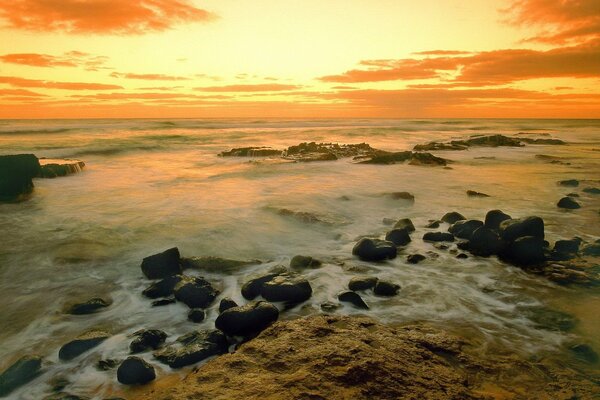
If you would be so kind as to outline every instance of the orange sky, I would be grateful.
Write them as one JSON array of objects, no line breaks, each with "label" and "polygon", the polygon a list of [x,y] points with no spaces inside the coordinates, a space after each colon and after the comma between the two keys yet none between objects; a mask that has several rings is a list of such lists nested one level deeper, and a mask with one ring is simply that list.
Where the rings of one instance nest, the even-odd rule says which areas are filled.
[{"label": "orange sky", "polygon": [[0,0],[0,118],[221,117],[473,117],[600,118],[600,0],[255,0]]}]

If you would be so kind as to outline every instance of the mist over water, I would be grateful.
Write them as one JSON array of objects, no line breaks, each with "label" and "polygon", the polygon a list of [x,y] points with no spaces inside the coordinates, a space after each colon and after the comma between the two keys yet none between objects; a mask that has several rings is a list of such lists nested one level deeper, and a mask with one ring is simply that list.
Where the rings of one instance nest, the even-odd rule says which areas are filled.
[{"label": "mist over water", "polygon": [[[546,222],[546,239],[552,242],[577,236],[589,242],[600,239],[600,199],[579,189],[600,186],[600,120],[234,120],[104,120],[0,121],[0,154],[33,153],[40,157],[81,159],[87,164],[82,173],[63,178],[36,180],[33,198],[19,204],[0,204],[0,370],[24,354],[38,353],[55,362],[44,374],[15,393],[15,398],[40,399],[49,389],[48,379],[67,374],[75,384],[68,391],[95,394],[99,398],[117,387],[115,371],[101,372],[93,367],[100,358],[123,358],[128,354],[129,334],[141,328],[161,328],[169,334],[169,341],[192,330],[213,328],[218,311],[218,299],[200,325],[187,321],[187,307],[181,303],[153,309],[140,292],[148,285],[139,268],[142,258],[177,245],[183,256],[214,256],[265,261],[232,273],[201,273],[226,295],[243,304],[240,288],[249,276],[279,265],[288,265],[293,255],[310,255],[324,261],[324,267],[305,272],[313,288],[313,297],[303,305],[281,314],[281,319],[320,312],[320,303],[333,300],[353,276],[365,274],[393,281],[403,286],[398,296],[391,298],[363,295],[371,309],[365,313],[387,323],[430,322],[474,337],[484,350],[494,346],[532,355],[552,351],[571,362],[563,346],[573,341],[591,344],[600,352],[599,289],[562,287],[491,258],[470,257],[464,261],[421,240],[428,222],[454,210],[470,218],[483,219],[488,210],[499,208],[514,217],[538,215]],[[420,143],[494,133],[546,133],[570,143],[566,146],[527,145],[521,148],[482,148],[434,153],[454,161],[450,169],[404,165],[356,165],[351,159],[310,163],[275,163],[258,159],[217,157],[218,152],[244,146],[269,146],[280,149],[306,141],[350,143],[368,142],[374,148],[393,151],[407,150]],[[382,223],[383,218],[411,218],[417,228],[410,243],[396,259],[380,264],[361,262],[350,254],[358,236],[383,236],[389,228]],[[94,350],[69,362],[58,361],[58,347],[90,328],[105,328],[116,334]],[[532,316],[542,308],[573,314],[578,321],[573,332],[553,331]],[[99,296],[110,297],[114,303],[105,311],[84,317],[63,314],[66,304]],[[571,212],[556,208],[557,200],[576,190],[583,208]],[[277,211],[281,209],[312,213],[324,222],[308,223]],[[415,195],[414,205],[383,194],[405,190]],[[406,255],[418,252],[429,258],[416,266],[406,263]],[[583,181],[578,189],[561,187],[555,183],[568,178]],[[155,365],[159,375],[173,372],[146,353],[142,356]],[[541,154],[558,157],[567,164],[551,164],[534,156]],[[490,194],[489,198],[468,198],[465,192],[469,189]],[[338,312],[350,315],[359,311],[344,305]]]}]

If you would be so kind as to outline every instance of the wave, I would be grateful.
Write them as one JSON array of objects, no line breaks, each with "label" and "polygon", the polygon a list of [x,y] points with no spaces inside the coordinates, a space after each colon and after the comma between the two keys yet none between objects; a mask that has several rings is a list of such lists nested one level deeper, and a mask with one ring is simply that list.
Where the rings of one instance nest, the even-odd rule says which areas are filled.
[{"label": "wave", "polygon": [[12,130],[4,131],[0,130],[0,135],[25,135],[46,134],[53,134],[64,133],[72,131],[77,128],[56,128],[54,129],[32,129]]}]

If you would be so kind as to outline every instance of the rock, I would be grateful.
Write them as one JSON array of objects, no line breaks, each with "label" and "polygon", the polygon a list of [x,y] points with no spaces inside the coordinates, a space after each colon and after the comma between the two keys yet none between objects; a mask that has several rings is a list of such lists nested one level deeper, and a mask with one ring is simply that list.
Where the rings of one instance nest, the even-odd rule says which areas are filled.
[{"label": "rock", "polygon": [[93,298],[82,303],[78,303],[73,305],[68,308],[67,312],[68,314],[79,315],[90,314],[101,310],[109,306],[111,302],[101,298]]},{"label": "rock", "polygon": [[406,245],[410,243],[411,239],[408,232],[406,228],[400,229],[394,229],[386,234],[385,240],[393,243],[397,246],[402,246]]},{"label": "rock", "polygon": [[178,248],[175,247],[154,255],[144,258],[141,265],[142,272],[149,279],[161,279],[170,276],[181,274],[182,270],[180,259],[180,254]]},{"label": "rock", "polygon": [[600,242],[596,241],[595,243],[589,244],[583,247],[581,253],[585,256],[587,256],[600,257]]},{"label": "rock", "polygon": [[452,242],[454,241],[454,237],[451,233],[439,232],[428,232],[424,234],[423,239],[424,241],[435,242],[447,241]]},{"label": "rock", "polygon": [[266,328],[278,319],[279,313],[278,309],[272,303],[262,301],[251,302],[243,306],[233,307],[220,314],[215,321],[215,327],[229,336],[253,336]]},{"label": "rock", "polygon": [[119,365],[121,361],[120,360],[112,359],[100,359],[96,364],[96,369],[102,371],[108,371],[112,369],[113,369]]},{"label": "rock", "polygon": [[310,256],[297,255],[292,258],[290,262],[290,267],[294,269],[317,268],[321,266],[322,262]]},{"label": "rock", "polygon": [[41,168],[39,161],[35,155],[31,154],[21,154],[17,155],[10,155],[0,156],[0,202],[10,202],[23,200],[33,191],[34,185],[32,179],[38,176]]},{"label": "rock", "polygon": [[244,147],[242,148],[234,148],[228,151],[219,152],[219,156],[224,157],[258,157],[281,156],[283,151],[278,150],[268,147]]},{"label": "rock", "polygon": [[303,162],[336,160],[340,158],[351,157],[366,157],[381,151],[374,149],[365,143],[355,144],[321,143],[309,142],[305,142],[298,145],[289,147],[284,153],[284,158],[291,160]]},{"label": "rock", "polygon": [[353,291],[344,291],[338,294],[338,301],[343,302],[349,303],[360,309],[369,309],[369,306],[367,305],[359,294]]},{"label": "rock", "polygon": [[172,296],[158,300],[152,302],[151,305],[153,307],[157,307],[164,306],[177,303],[176,302],[176,300],[174,296]]},{"label": "rock", "polygon": [[228,349],[228,343],[224,334],[218,330],[207,330],[203,331],[195,331],[178,338],[176,343],[157,351],[152,354],[161,362],[168,365],[172,368],[179,368],[199,362],[207,358],[212,356],[226,353]]},{"label": "rock", "polygon": [[192,277],[184,276],[182,280],[175,286],[174,291],[175,298],[191,308],[206,308],[213,302],[220,292],[216,289],[207,281],[201,277]]},{"label": "rock", "polygon": [[395,224],[396,222],[396,220],[391,218],[383,218],[382,221],[383,224],[387,226],[390,226]]},{"label": "rock", "polygon": [[415,227],[412,221],[408,218],[404,218],[397,221],[394,226],[394,229],[405,229],[408,233],[413,232],[415,231]]},{"label": "rock", "polygon": [[357,291],[366,290],[374,288],[377,282],[378,282],[378,278],[374,277],[354,277],[349,281],[348,288],[352,291]]},{"label": "rock", "polygon": [[43,398],[43,400],[91,400],[89,397],[85,397],[71,394],[70,393],[60,392],[61,393],[52,394]]},{"label": "rock", "polygon": [[568,240],[560,240],[556,241],[553,250],[558,253],[565,254],[575,254],[579,251],[579,247],[581,243],[581,238],[575,238]]},{"label": "rock", "polygon": [[456,258],[459,259],[467,259],[468,257],[468,255],[464,253],[460,253],[456,255]]},{"label": "rock", "polygon": [[312,294],[312,289],[310,283],[303,276],[293,273],[285,273],[279,275],[264,283],[260,289],[260,293],[262,297],[271,302],[281,302],[281,301],[295,304],[303,302],[309,299]]},{"label": "rock", "polygon": [[381,261],[395,258],[397,254],[396,246],[391,242],[377,239],[367,238],[363,238],[355,245],[352,251],[352,255],[358,256],[361,260],[368,261]]},{"label": "rock", "polygon": [[42,158],[39,159],[40,165],[40,172],[39,177],[44,178],[50,178],[63,177],[72,174],[77,173],[82,171],[85,166],[84,162],[79,160],[63,159],[48,159]]},{"label": "rock", "polygon": [[413,254],[408,256],[407,257],[407,262],[411,263],[412,264],[416,264],[426,259],[426,257],[420,254]]},{"label": "rock", "polygon": [[536,328],[551,331],[569,332],[573,330],[577,324],[576,318],[569,314],[561,311],[551,309],[543,306],[533,307],[523,310],[524,315],[533,322]]},{"label": "rock", "polygon": [[442,221],[452,225],[453,224],[461,220],[466,220],[466,218],[461,214],[457,212],[449,212],[444,215],[441,219]]},{"label": "rock", "polygon": [[387,165],[407,162],[408,160],[411,165],[431,166],[446,166],[449,161],[442,158],[431,155],[433,154],[427,153],[406,151],[396,152],[388,152],[380,151],[379,153],[375,154],[368,159],[360,162],[362,164],[378,164]]},{"label": "rock", "polygon": [[406,200],[412,203],[414,202],[415,198],[411,193],[407,192],[394,192],[387,194],[390,197],[395,200]]},{"label": "rock", "polygon": [[430,229],[435,229],[439,228],[441,221],[437,220],[432,220],[424,227]]},{"label": "rock", "polygon": [[117,371],[117,378],[120,383],[127,385],[145,384],[155,379],[156,377],[154,367],[139,357],[131,356],[122,362]]},{"label": "rock", "polygon": [[26,355],[22,357],[0,374],[0,397],[6,396],[17,388],[26,384],[35,378],[40,374],[42,365],[42,359],[37,356]]},{"label": "rock", "polygon": [[583,192],[590,194],[600,194],[600,188],[593,187],[583,188]]},{"label": "rock", "polygon": [[291,217],[303,223],[310,224],[315,224],[317,223],[327,225],[333,225],[336,223],[329,218],[310,212],[300,211],[296,211],[284,208],[279,209],[275,209],[276,213],[282,216]]},{"label": "rock", "polygon": [[436,156],[435,156],[430,153],[424,152],[412,152],[410,161],[408,165],[427,166],[446,166],[450,161]]},{"label": "rock", "polygon": [[526,266],[538,264],[544,262],[546,259],[544,252],[544,241],[538,237],[528,236],[517,238],[514,242],[510,243],[501,254],[502,257],[517,265]]},{"label": "rock", "polygon": [[520,237],[531,236],[543,239],[544,237],[544,221],[539,217],[532,216],[520,219],[505,220],[500,224],[499,231],[500,237],[507,242],[512,242]]},{"label": "rock", "polygon": [[133,354],[139,353],[150,349],[155,350],[161,346],[165,341],[167,337],[166,333],[160,330],[156,329],[143,329],[135,332],[133,335],[135,338],[130,344],[130,353]]},{"label": "rock", "polygon": [[596,364],[600,360],[600,356],[598,354],[590,345],[586,344],[576,344],[569,347],[569,349],[573,354],[576,358],[587,363],[592,364]]},{"label": "rock", "polygon": [[413,150],[418,151],[435,151],[456,150],[466,150],[468,146],[464,145],[451,143],[431,142],[430,143],[417,145],[414,146]]},{"label": "rock", "polygon": [[485,224],[481,221],[477,220],[461,220],[451,225],[448,230],[451,233],[456,237],[463,239],[470,239],[474,231],[480,227],[481,227]]},{"label": "rock", "polygon": [[540,145],[566,145],[567,143],[559,139],[549,138],[520,138],[521,141],[529,144]]},{"label": "rock", "polygon": [[392,283],[387,281],[379,280],[376,284],[374,288],[374,294],[381,296],[396,296],[401,287],[400,285]]},{"label": "rock", "polygon": [[467,190],[467,192],[466,192],[468,197],[490,197],[490,196],[484,193],[479,192],[471,190]]},{"label": "rock", "polygon": [[472,253],[476,255],[485,257],[499,254],[503,250],[505,243],[500,238],[498,234],[493,230],[484,226],[475,230],[471,236],[468,246],[468,250]]},{"label": "rock", "polygon": [[321,310],[327,313],[331,313],[334,312],[341,307],[341,306],[342,305],[331,302],[328,301],[323,303],[320,306]]},{"label": "rock", "polygon": [[51,386],[51,390],[54,392],[61,392],[71,383],[68,378],[62,375],[56,375],[46,382]]},{"label": "rock", "polygon": [[578,187],[580,183],[578,180],[574,179],[569,179],[571,180],[563,180],[558,182],[558,183],[560,186],[571,187]]},{"label": "rock", "polygon": [[200,308],[192,308],[188,313],[188,320],[195,323],[199,323],[205,320],[206,315],[204,310]]},{"label": "rock", "polygon": [[[523,140],[522,138],[518,139],[517,138],[513,138],[498,134],[493,135],[485,136],[473,136],[467,140],[464,141],[465,144],[469,146],[499,147],[521,147],[522,145],[521,141]],[[461,141],[457,141],[460,143]]]},{"label": "rock", "polygon": [[236,260],[210,256],[206,256],[204,257],[197,257],[181,258],[181,264],[184,269],[192,269],[217,273],[230,273],[237,272],[242,267],[252,265],[260,264],[261,260]]},{"label": "rock", "polygon": [[577,209],[581,208],[580,204],[572,198],[567,196],[562,198],[561,198],[557,204],[557,207],[565,209]]},{"label": "rock", "polygon": [[141,293],[145,296],[152,299],[162,297],[167,297],[173,295],[175,286],[183,279],[183,275],[173,275],[160,280],[152,284]]},{"label": "rock", "polygon": [[98,345],[110,337],[111,335],[105,332],[92,330],[82,334],[73,340],[62,346],[59,351],[59,359],[67,361],[75,358]]},{"label": "rock", "polygon": [[484,226],[488,228],[493,230],[498,231],[501,223],[506,220],[513,219],[508,215],[501,211],[502,210],[491,210],[487,212],[485,219]]},{"label": "rock", "polygon": [[280,274],[275,272],[276,273],[271,273],[252,279],[244,284],[241,289],[241,292],[244,298],[248,300],[252,300],[261,294],[261,289],[264,284]]},{"label": "rock", "polygon": [[224,297],[226,298],[221,299],[219,306],[219,313],[221,313],[228,309],[235,307],[238,307],[238,305],[235,301],[228,297]]}]

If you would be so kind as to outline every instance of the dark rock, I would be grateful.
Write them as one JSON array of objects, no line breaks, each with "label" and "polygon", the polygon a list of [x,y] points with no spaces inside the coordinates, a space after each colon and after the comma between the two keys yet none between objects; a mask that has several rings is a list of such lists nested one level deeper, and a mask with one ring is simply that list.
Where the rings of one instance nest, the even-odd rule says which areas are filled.
[{"label": "dark rock", "polygon": [[120,360],[112,359],[100,359],[96,364],[96,369],[100,370],[101,371],[107,371],[113,369],[119,365],[121,361]]},{"label": "dark rock", "polygon": [[577,209],[581,208],[580,204],[572,198],[567,196],[560,199],[558,203],[557,202],[557,207],[565,209]]},{"label": "dark rock", "polygon": [[394,229],[405,229],[408,233],[413,232],[415,231],[415,227],[412,221],[408,218],[404,218],[397,221],[394,226]]},{"label": "dark rock", "polygon": [[195,331],[178,338],[176,343],[157,351],[153,353],[155,358],[173,368],[179,368],[199,362],[211,356],[226,353],[228,349],[228,343],[224,334],[218,330],[208,330],[204,331]]},{"label": "dark rock", "polygon": [[338,295],[338,300],[341,302],[345,302],[353,304],[356,307],[362,309],[369,309],[369,306],[367,305],[359,294],[353,291],[344,291],[339,294]]},{"label": "dark rock", "polygon": [[407,192],[393,192],[388,194],[389,197],[396,200],[406,200],[410,202],[414,202],[415,198],[411,193]]},{"label": "dark rock", "polygon": [[117,378],[120,383],[128,385],[146,384],[156,378],[154,367],[139,357],[131,356],[122,362],[117,371]]},{"label": "dark rock", "polygon": [[468,257],[468,255],[464,253],[460,253],[455,257],[458,259],[467,259]]},{"label": "dark rock", "polygon": [[569,179],[571,180],[563,180],[558,182],[558,183],[560,186],[571,187],[578,187],[580,182],[578,180],[574,179]]},{"label": "dark rock", "polygon": [[544,251],[544,241],[538,237],[528,236],[520,237],[508,245],[502,253],[501,256],[511,262],[518,265],[527,266],[541,263],[545,261],[546,259]]},{"label": "dark rock", "polygon": [[566,145],[567,143],[559,139],[549,138],[520,138],[521,141],[528,144],[541,145]]},{"label": "dark rock", "polygon": [[154,301],[151,304],[152,307],[157,307],[164,306],[177,303],[176,302],[176,300],[174,296],[170,296],[170,297],[165,298]]},{"label": "dark rock", "polygon": [[352,255],[358,256],[361,260],[368,261],[381,261],[395,258],[397,254],[397,249],[393,242],[369,238],[363,238],[355,245],[352,251]]},{"label": "dark rock", "polygon": [[68,308],[67,312],[68,314],[79,315],[90,314],[99,311],[104,308],[108,307],[111,303],[111,302],[101,298],[93,298],[82,303],[78,303],[73,305]]},{"label": "dark rock", "polygon": [[586,344],[577,344],[569,347],[569,349],[573,354],[576,358],[587,363],[592,364],[596,364],[600,360],[600,356],[598,354],[590,345]]},{"label": "dark rock", "polygon": [[500,225],[499,232],[502,239],[510,243],[520,237],[531,236],[543,239],[544,237],[544,221],[539,217],[532,216],[520,219],[512,219],[503,221]]},{"label": "dark rock", "polygon": [[213,302],[220,292],[216,289],[207,281],[201,277],[190,277],[184,276],[182,280],[175,286],[174,293],[176,299],[182,302],[191,308],[206,308]]},{"label": "dark rock", "polygon": [[454,237],[451,233],[441,232],[428,232],[424,234],[423,239],[424,241],[435,242],[447,241],[451,242],[454,241]]},{"label": "dark rock", "polygon": [[293,273],[284,273],[273,278],[263,284],[260,290],[260,293],[262,297],[271,302],[278,302],[282,301],[296,304],[308,300],[312,294],[312,289],[310,283],[303,276]]},{"label": "dark rock", "polygon": [[241,148],[234,148],[228,151],[219,152],[219,156],[224,157],[259,157],[278,156],[282,156],[282,151],[278,150],[268,147],[245,147]]},{"label": "dark rock", "polygon": [[39,177],[44,178],[50,178],[63,177],[72,174],[76,173],[81,172],[85,165],[84,161],[66,159],[60,160],[51,160],[43,158],[39,160],[41,165]]},{"label": "dark rock", "polygon": [[570,197],[575,198],[579,198],[580,196],[579,194],[572,192],[573,193],[568,193],[567,196]]},{"label": "dark rock", "polygon": [[36,156],[32,154],[20,154],[18,155],[12,155],[0,156],[0,202],[7,202],[18,201],[23,199],[32,192],[34,187],[32,179],[40,174],[40,163]]},{"label": "dark rock", "polygon": [[479,192],[471,190],[467,190],[467,192],[466,192],[468,197],[490,197],[490,196],[484,193]]},{"label": "dark rock", "polygon": [[192,269],[206,271],[216,273],[228,273],[237,272],[242,267],[252,265],[260,264],[261,260],[239,260],[227,259],[219,257],[209,256],[202,257],[197,257],[181,258],[181,264],[184,269]]},{"label": "dark rock", "polygon": [[252,279],[244,284],[241,289],[241,292],[244,298],[248,300],[252,300],[261,294],[261,289],[264,284],[280,274],[275,272],[276,273],[271,273]]},{"label": "dark rock", "polygon": [[170,276],[181,274],[182,270],[180,259],[180,254],[178,248],[175,247],[154,255],[144,258],[141,265],[142,272],[149,279],[161,279]]},{"label": "dark rock", "polygon": [[48,381],[48,383],[51,387],[52,392],[61,392],[71,383],[67,377],[60,375],[58,375],[53,377]]},{"label": "dark rock", "polygon": [[600,257],[600,244],[597,240],[595,243],[589,244],[583,247],[581,253],[585,256],[587,256]]},{"label": "dark rock", "polygon": [[155,350],[161,346],[165,341],[167,337],[166,333],[160,330],[154,329],[142,329],[132,334],[135,338],[130,344],[130,353],[133,354],[139,353],[150,349]]},{"label": "dark rock", "polygon": [[352,291],[368,290],[375,287],[376,283],[378,282],[378,278],[374,277],[354,277],[349,281],[348,288]]},{"label": "dark rock", "polygon": [[340,158],[351,157],[366,157],[381,151],[374,149],[366,143],[354,144],[349,144],[305,142],[298,145],[289,147],[284,153],[284,158],[300,162],[321,161],[336,160]]},{"label": "dark rock", "polygon": [[475,220],[461,220],[451,225],[448,230],[451,233],[456,237],[463,239],[470,239],[474,231],[484,225],[483,221]]},{"label": "dark rock", "polygon": [[152,299],[162,297],[167,297],[173,295],[175,286],[183,279],[183,275],[175,275],[173,276],[169,276],[163,279],[152,284],[141,293],[145,296]]},{"label": "dark rock", "polygon": [[434,229],[439,228],[441,221],[437,220],[432,220],[434,221],[430,221],[425,227],[425,228]]},{"label": "dark rock", "polygon": [[426,257],[420,254],[413,254],[408,256],[407,257],[407,262],[411,263],[412,264],[416,264],[426,259]]},{"label": "dark rock", "polygon": [[497,231],[499,230],[500,225],[503,221],[513,219],[508,215],[501,211],[502,210],[490,210],[486,215],[485,219],[484,226],[490,229]]},{"label": "dark rock", "polygon": [[467,247],[470,252],[476,255],[485,257],[498,254],[502,251],[505,245],[496,232],[488,227],[483,226],[475,230],[471,236],[470,240]]},{"label": "dark rock", "polygon": [[445,159],[435,156],[430,153],[422,152],[413,152],[409,163],[410,165],[427,166],[446,166],[449,161]]},{"label": "dark rock", "polygon": [[215,321],[215,327],[230,336],[252,336],[262,331],[278,319],[279,313],[278,309],[272,303],[262,301],[251,302],[243,306],[233,307],[220,314]]},{"label": "dark rock", "polygon": [[320,307],[322,311],[329,313],[335,312],[336,310],[340,308],[340,304],[336,304],[328,301],[321,304]]},{"label": "dark rock", "polygon": [[576,318],[569,314],[564,312],[555,310],[541,306],[539,307],[533,307],[524,310],[524,315],[532,321],[537,329],[540,329],[552,331],[569,332],[573,330],[577,323]]},{"label": "dark rock", "polygon": [[575,254],[579,251],[579,247],[581,243],[581,238],[575,238],[568,240],[560,240],[556,241],[553,250],[558,253],[567,254]]},{"label": "dark rock", "polygon": [[47,396],[42,399],[45,400],[92,400],[88,397],[85,397],[77,395],[69,394],[71,393],[59,392],[61,393],[52,394]]},{"label": "dark rock", "polygon": [[468,146],[464,145],[451,143],[431,142],[430,143],[417,145],[414,146],[413,150],[418,151],[435,151],[456,150],[466,150]]},{"label": "dark rock", "polygon": [[458,143],[462,142],[469,146],[499,147],[522,147],[521,139],[513,138],[498,134],[494,135],[484,136],[474,136],[464,141],[455,141]]},{"label": "dark rock", "polygon": [[444,215],[441,219],[442,221],[447,223],[449,224],[453,224],[461,220],[466,220],[466,218],[461,214],[457,212],[449,212]]},{"label": "dark rock", "polygon": [[584,189],[583,188],[583,192],[590,194],[600,194],[600,188],[593,187],[589,187]]},{"label": "dark rock", "polygon": [[102,331],[89,331],[84,333],[61,347],[59,351],[59,358],[66,361],[71,360],[91,349],[97,346],[105,340],[109,338],[111,335]]},{"label": "dark rock", "polygon": [[401,152],[396,152],[392,153],[388,152],[383,152],[370,158],[370,159],[360,162],[362,164],[391,164],[402,163],[407,161],[411,159],[413,153],[410,151],[403,151]]},{"label": "dark rock", "polygon": [[276,213],[282,216],[291,217],[303,223],[310,224],[315,224],[317,223],[327,225],[332,225],[336,223],[328,218],[314,213],[302,211],[297,211],[284,208],[279,209],[275,209]]},{"label": "dark rock", "polygon": [[27,355],[22,357],[0,374],[0,397],[6,396],[17,388],[29,382],[38,376],[41,372],[42,360],[40,357]]},{"label": "dark rock", "polygon": [[188,320],[195,323],[199,323],[205,320],[206,315],[204,310],[200,308],[192,308],[188,313]]},{"label": "dark rock", "polygon": [[238,305],[235,301],[228,297],[224,297],[226,298],[221,299],[219,306],[219,313],[221,313],[228,309],[235,307],[238,307]]},{"label": "dark rock", "polygon": [[379,280],[376,284],[374,288],[374,294],[381,296],[396,296],[401,287],[399,286],[401,285],[396,284],[386,281]]},{"label": "dark rock", "polygon": [[310,256],[297,255],[292,258],[290,262],[290,267],[294,269],[317,268],[321,266],[322,262]]},{"label": "dark rock", "polygon": [[406,245],[410,243],[411,239],[408,232],[406,228],[400,229],[394,229],[386,234],[385,240],[393,243],[397,246],[402,246]]}]

